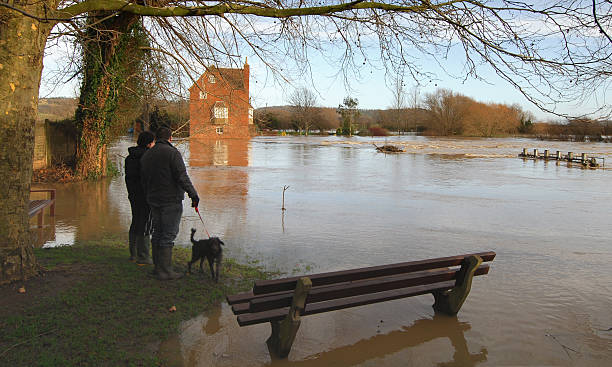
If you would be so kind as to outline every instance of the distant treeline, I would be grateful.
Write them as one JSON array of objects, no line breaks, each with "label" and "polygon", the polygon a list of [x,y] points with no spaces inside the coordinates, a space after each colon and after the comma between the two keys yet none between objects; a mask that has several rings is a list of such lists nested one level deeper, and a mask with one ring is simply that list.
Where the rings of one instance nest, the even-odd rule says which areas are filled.
[{"label": "distant treeline", "polygon": [[562,124],[558,123],[535,123],[532,130],[533,135],[542,140],[558,140],[581,141],[604,142],[612,142],[612,121],[595,121],[587,119],[574,119]]},{"label": "distant treeline", "polygon": [[[595,121],[587,119],[562,120],[554,122],[537,122],[532,114],[521,109],[520,106],[478,102],[468,97],[445,90],[439,90],[432,94],[426,95],[420,108],[386,109],[359,109],[354,118],[354,130],[361,135],[383,135],[391,133],[417,132],[424,135],[447,136],[466,136],[487,137],[523,135],[543,139],[612,142],[612,121]],[[172,101],[154,100],[146,104],[126,107],[113,126],[113,135],[122,135],[132,126],[137,131],[148,125],[152,130],[161,125],[168,125],[180,136],[187,136],[189,132],[189,108],[187,100]],[[257,108],[254,112],[254,121],[260,131],[275,131],[279,130],[305,133],[304,128],[295,114],[295,108],[291,106]],[[64,125],[73,120],[77,100],[68,98],[51,98],[39,100],[39,118],[60,121]],[[313,107],[310,112],[309,134],[318,133],[341,132],[342,116],[337,108],[325,107]]]},{"label": "distant treeline", "polygon": [[[612,129],[612,121],[599,122],[586,119],[565,120],[554,122],[537,122],[531,113],[523,110],[521,106],[479,102],[469,97],[444,89],[440,89],[434,93],[426,95],[419,108],[367,110],[359,110],[355,117],[354,128],[360,135],[382,135],[390,133],[416,132],[424,135],[443,136],[458,136],[491,137],[524,135],[547,139],[558,139],[582,141],[609,141]],[[291,106],[278,106],[255,109],[254,119],[260,130],[278,130],[303,132],[303,127],[294,113],[295,109]],[[336,131],[342,124],[342,116],[336,108],[322,107],[313,107],[316,115],[310,126],[314,133],[325,133]]]},{"label": "distant treeline", "polygon": [[[175,136],[188,136],[189,132],[189,105],[187,100],[168,101],[159,99],[154,99],[147,102],[142,100],[140,103],[127,104],[121,105],[120,112],[116,114],[115,122],[112,124],[111,135],[116,136],[124,135],[129,129],[133,128],[137,131],[141,131],[144,127],[148,126],[150,130],[155,131],[157,127],[164,125],[169,126],[174,132]],[[78,99],[70,98],[41,98],[39,101],[38,112],[40,121],[48,120],[57,122],[62,126],[74,128],[75,122],[74,116],[78,101]]]}]

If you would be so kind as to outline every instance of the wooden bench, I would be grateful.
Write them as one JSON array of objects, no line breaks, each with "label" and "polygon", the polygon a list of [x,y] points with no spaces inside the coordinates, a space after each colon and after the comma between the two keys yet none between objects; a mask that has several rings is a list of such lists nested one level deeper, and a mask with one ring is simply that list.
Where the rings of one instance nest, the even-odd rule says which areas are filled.
[{"label": "wooden bench", "polygon": [[30,190],[30,192],[49,192],[49,199],[39,200],[30,200],[29,205],[28,213],[30,217],[38,214],[37,223],[38,227],[42,227],[43,219],[43,212],[46,207],[50,207],[49,211],[50,216],[55,216],[55,189],[38,189],[34,190]]},{"label": "wooden bench", "polygon": [[493,261],[496,252],[485,252],[355,269],[279,279],[256,281],[252,291],[228,296],[226,301],[230,304],[240,326],[245,326],[270,322],[272,331],[267,343],[270,352],[277,357],[284,358],[289,354],[303,316],[431,293],[435,300],[433,307],[436,313],[454,315],[458,312],[470,291],[473,276],[489,274],[489,265],[481,263]]}]

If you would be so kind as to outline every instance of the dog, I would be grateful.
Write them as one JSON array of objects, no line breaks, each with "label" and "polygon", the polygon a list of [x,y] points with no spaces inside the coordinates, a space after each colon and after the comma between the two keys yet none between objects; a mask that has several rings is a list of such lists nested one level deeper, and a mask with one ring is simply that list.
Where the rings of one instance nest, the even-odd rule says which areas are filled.
[{"label": "dog", "polygon": [[225,244],[217,237],[211,237],[207,239],[195,240],[194,235],[197,229],[193,228],[191,230],[192,253],[192,257],[188,264],[188,273],[191,273],[191,268],[192,264],[200,260],[200,268],[202,273],[204,273],[203,266],[203,262],[205,258],[208,260],[212,279],[216,282],[218,282],[222,259],[222,246]]}]

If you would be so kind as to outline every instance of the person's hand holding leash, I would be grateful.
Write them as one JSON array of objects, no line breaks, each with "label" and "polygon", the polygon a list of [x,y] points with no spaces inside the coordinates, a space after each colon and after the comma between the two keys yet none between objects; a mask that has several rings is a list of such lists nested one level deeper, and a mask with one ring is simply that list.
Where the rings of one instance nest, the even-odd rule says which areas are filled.
[{"label": "person's hand holding leash", "polygon": [[192,198],[192,204],[191,206],[196,209],[197,212],[198,210],[197,211],[198,206],[199,202],[199,198],[200,197],[196,196]]}]

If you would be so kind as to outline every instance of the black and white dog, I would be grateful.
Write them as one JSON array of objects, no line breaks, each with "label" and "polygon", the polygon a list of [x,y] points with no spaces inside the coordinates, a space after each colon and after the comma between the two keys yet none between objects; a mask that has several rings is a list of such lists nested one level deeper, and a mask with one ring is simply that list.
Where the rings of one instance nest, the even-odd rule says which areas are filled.
[{"label": "black and white dog", "polygon": [[203,274],[203,262],[205,258],[207,259],[211,270],[211,275],[215,282],[218,282],[219,274],[221,269],[222,257],[222,246],[224,243],[217,237],[211,237],[207,239],[195,240],[194,235],[197,229],[193,228],[191,230],[192,256],[191,260],[188,264],[188,272],[191,273],[191,268],[192,264],[200,260],[200,268]]}]

